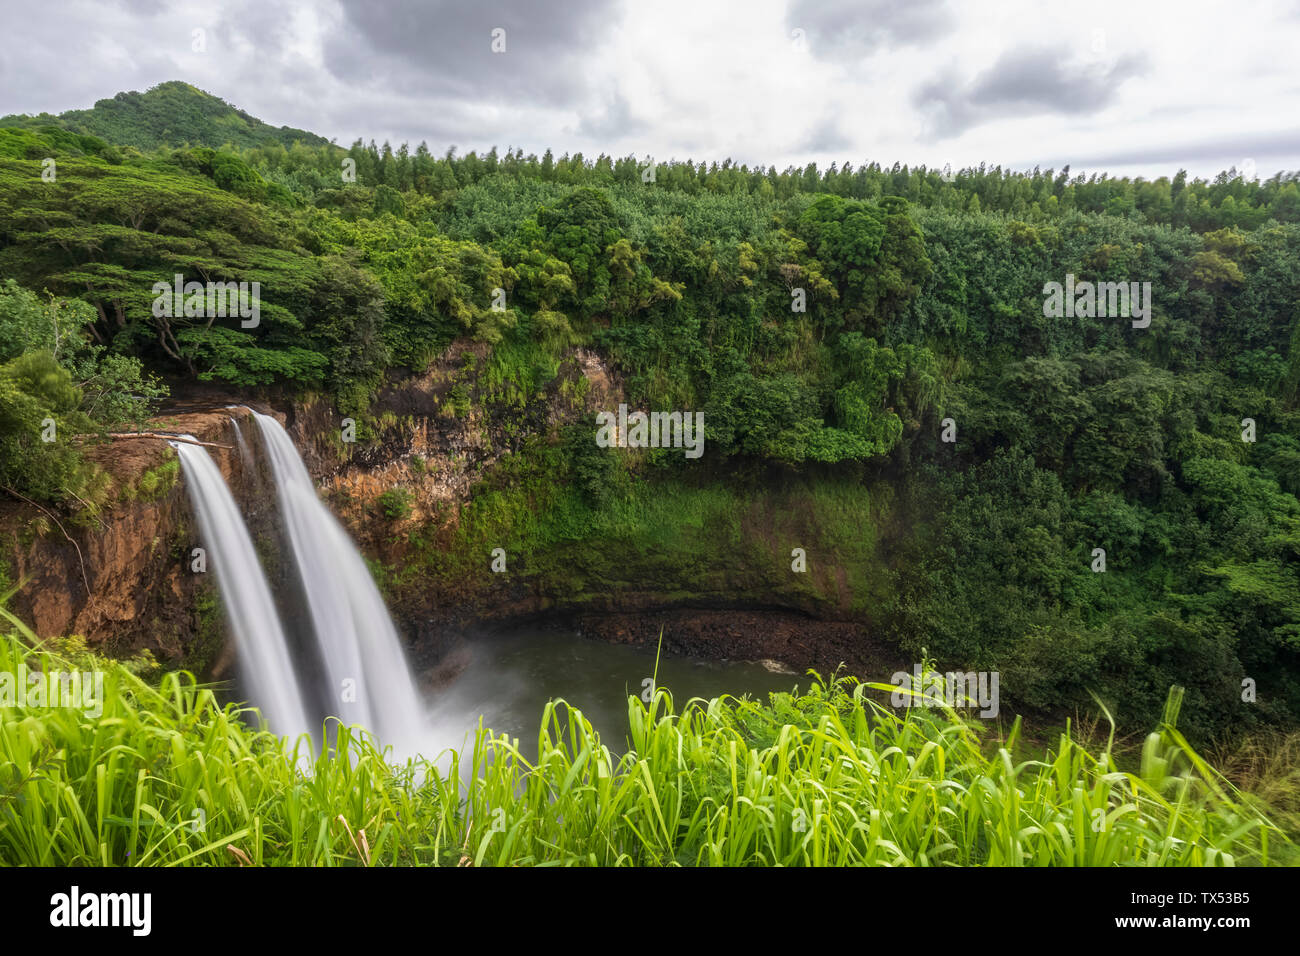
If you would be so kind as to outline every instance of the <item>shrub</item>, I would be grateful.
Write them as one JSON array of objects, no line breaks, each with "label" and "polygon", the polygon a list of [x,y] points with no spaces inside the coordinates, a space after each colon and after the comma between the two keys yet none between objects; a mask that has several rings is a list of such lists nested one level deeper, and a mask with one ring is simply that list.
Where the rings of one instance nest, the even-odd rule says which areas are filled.
[{"label": "shrub", "polygon": [[376,500],[382,514],[390,521],[396,522],[408,518],[412,513],[414,501],[414,495],[406,488],[393,488],[379,495]]}]

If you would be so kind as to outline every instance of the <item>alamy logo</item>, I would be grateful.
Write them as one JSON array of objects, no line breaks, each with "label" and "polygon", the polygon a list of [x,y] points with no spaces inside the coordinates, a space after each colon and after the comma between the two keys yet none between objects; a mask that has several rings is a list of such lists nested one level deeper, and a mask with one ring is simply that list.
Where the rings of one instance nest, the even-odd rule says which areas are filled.
[{"label": "alamy logo", "polygon": [[25,664],[20,664],[19,672],[0,672],[0,708],[62,708],[81,709],[86,717],[99,718],[103,711],[103,671],[84,672],[44,671],[29,672]]},{"label": "alamy logo", "polygon": [[173,286],[160,280],[151,287],[155,297],[152,307],[152,314],[157,318],[200,317],[206,318],[227,317],[240,317],[242,329],[256,328],[260,322],[260,282],[185,282],[182,274],[175,274]]},{"label": "alamy logo", "polygon": [[1044,297],[1043,316],[1052,318],[1075,317],[1131,317],[1133,328],[1147,328],[1151,320],[1151,282],[1102,282],[1098,283],[1084,282],[1076,283],[1074,274],[1067,274],[1065,284],[1050,281],[1043,286]]},{"label": "alamy logo", "polygon": [[896,708],[917,706],[931,708],[945,705],[953,709],[980,707],[979,716],[986,718],[997,717],[999,710],[999,672],[955,672],[941,673],[924,669],[921,664],[915,664],[912,673],[896,672],[889,682],[897,688],[891,694],[891,704]]},{"label": "alamy logo", "polygon": [[704,412],[634,412],[628,415],[627,404],[619,404],[618,413],[603,411],[596,414],[598,427],[596,441],[599,447],[657,448],[684,448],[686,458],[698,458],[702,455],[704,439]]},{"label": "alamy logo", "polygon": [[73,885],[69,893],[56,893],[51,898],[50,925],[56,927],[131,927],[135,936],[148,936],[151,931],[151,893],[81,893],[78,886]]}]

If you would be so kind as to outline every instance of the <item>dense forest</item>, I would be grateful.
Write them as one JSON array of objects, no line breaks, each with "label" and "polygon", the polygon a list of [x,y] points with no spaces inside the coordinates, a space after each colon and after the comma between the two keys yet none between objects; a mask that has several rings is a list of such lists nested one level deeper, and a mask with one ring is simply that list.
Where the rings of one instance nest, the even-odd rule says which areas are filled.
[{"label": "dense forest", "polygon": [[[796,484],[837,508],[844,538],[871,536],[871,519],[898,525],[887,582],[863,590],[873,632],[911,654],[976,669],[1001,669],[1010,707],[1056,711],[1102,698],[1124,721],[1155,721],[1172,684],[1186,685],[1182,724],[1201,738],[1297,720],[1300,702],[1300,172],[1249,181],[1232,169],[1213,179],[1072,177],[1069,170],[931,169],[863,163],[781,170],[714,162],[470,152],[356,143],[346,149],[302,131],[272,128],[185,84],[171,83],[62,115],[0,119],[0,484],[77,520],[95,521],[103,483],[70,440],[42,441],[48,420],[65,436],[91,435],[146,418],[159,399],[195,384],[324,394],[363,425],[377,390],[467,337],[492,347],[484,403],[522,403],[575,347],[597,350],[620,375],[636,408],[703,411],[707,446],[700,462],[663,452],[631,457],[595,446],[585,425],[519,443],[508,465],[489,475],[465,521],[509,527],[519,550],[595,541],[630,508],[668,493],[688,511],[710,497]],[[205,281],[260,283],[261,322],[154,314],[155,285],[179,273]],[[1127,315],[1044,316],[1044,285],[1081,282],[1151,283],[1151,323],[1137,328]],[[516,521],[546,508],[546,522]]]}]

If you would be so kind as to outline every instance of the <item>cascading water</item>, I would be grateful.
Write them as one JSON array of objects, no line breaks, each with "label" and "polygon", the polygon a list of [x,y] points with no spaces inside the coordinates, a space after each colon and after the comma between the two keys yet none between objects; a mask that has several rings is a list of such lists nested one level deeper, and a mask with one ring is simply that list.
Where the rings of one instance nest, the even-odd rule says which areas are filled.
[{"label": "cascading water", "polygon": [[215,571],[252,701],[258,706],[275,733],[294,737],[310,732],[312,727],[272,597],[248,532],[235,501],[219,469],[204,447],[173,441],[184,472],[189,493],[208,554]]},{"label": "cascading water", "polygon": [[251,452],[247,442],[237,421],[234,417],[229,417],[230,424],[234,433],[240,454],[241,460],[245,469],[251,470],[253,465]]},{"label": "cascading water", "polygon": [[330,685],[328,699],[330,713],[348,724],[360,724],[384,745],[392,745],[399,756],[413,753],[424,731],[424,713],[395,628],[365,563],[344,529],[317,496],[315,485],[289,436],[274,418],[253,412],[269,454],[287,538],[306,596],[314,635]]}]

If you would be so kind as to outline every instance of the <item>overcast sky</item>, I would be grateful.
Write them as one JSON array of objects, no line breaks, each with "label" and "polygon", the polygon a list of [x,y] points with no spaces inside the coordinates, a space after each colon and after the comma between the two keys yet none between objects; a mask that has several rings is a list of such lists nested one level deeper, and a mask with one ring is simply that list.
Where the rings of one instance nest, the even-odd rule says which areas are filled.
[{"label": "overcast sky", "polygon": [[[306,128],[347,145],[357,138],[428,143],[433,151],[521,147],[527,152],[573,152],[798,166],[832,161],[1060,168],[1154,177],[1185,169],[1203,177],[1252,160],[1260,178],[1300,166],[1300,0],[1088,0],[1084,2],[946,0],[424,0],[206,0],[88,0],[77,2],[0,0],[6,37],[0,48],[0,114],[84,108],[121,90],[140,90],[173,78],[187,81],[272,124]],[[497,28],[504,30],[504,53],[491,49]],[[204,30],[204,51],[193,50],[195,30]]]}]

